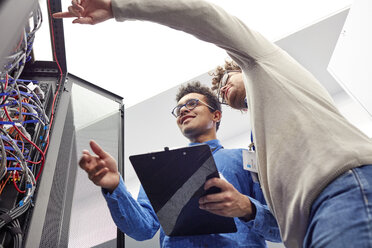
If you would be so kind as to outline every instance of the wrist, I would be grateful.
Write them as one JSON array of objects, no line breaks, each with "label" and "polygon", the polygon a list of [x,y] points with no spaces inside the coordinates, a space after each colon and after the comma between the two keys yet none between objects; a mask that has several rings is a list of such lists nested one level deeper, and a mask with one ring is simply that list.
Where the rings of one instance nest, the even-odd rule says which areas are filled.
[{"label": "wrist", "polygon": [[104,190],[111,194],[113,193],[113,192],[118,186],[120,182],[120,175],[118,172],[113,178],[113,180],[111,184],[107,187],[102,187]]},{"label": "wrist", "polygon": [[249,202],[249,204],[245,212],[247,213],[244,216],[240,217],[240,219],[246,222],[251,221],[249,220],[254,220],[256,216],[256,208],[255,204],[252,203],[249,199],[250,198],[247,198]]},{"label": "wrist", "polygon": [[107,10],[109,14],[109,19],[115,18],[114,17],[112,6],[112,0],[107,0]]}]

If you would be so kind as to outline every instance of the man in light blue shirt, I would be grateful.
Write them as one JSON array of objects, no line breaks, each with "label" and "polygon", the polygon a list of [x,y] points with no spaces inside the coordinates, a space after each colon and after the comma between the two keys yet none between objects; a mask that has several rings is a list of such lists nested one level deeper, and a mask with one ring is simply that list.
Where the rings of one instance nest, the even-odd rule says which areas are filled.
[{"label": "man in light blue shirt", "polygon": [[210,147],[218,170],[225,179],[213,178],[214,184],[221,188],[221,193],[215,193],[214,212],[228,216],[240,216],[234,219],[238,232],[232,233],[170,237],[164,234],[156,215],[142,187],[136,201],[127,190],[122,178],[118,172],[115,160],[107,153],[102,150],[93,140],[90,145],[96,155],[92,155],[87,151],[83,151],[83,155],[80,161],[80,166],[87,171],[89,178],[97,185],[101,187],[114,221],[120,230],[136,240],[144,240],[151,239],[160,228],[160,247],[194,247],[266,247],[265,239],[275,242],[280,242],[280,235],[276,221],[267,207],[259,185],[253,181],[250,172],[243,169],[242,149],[224,149],[216,137],[222,114],[221,106],[217,98],[208,87],[201,86],[199,82],[194,82],[180,88],[177,98],[178,105],[173,109],[172,113],[176,118],[176,122],[184,136],[189,139],[191,146],[206,142]]}]

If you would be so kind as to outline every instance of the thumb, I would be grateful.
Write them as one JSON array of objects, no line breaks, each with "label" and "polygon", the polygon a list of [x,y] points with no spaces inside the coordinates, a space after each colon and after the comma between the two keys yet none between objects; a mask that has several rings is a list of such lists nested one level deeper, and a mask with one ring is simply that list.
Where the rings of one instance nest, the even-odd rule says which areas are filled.
[{"label": "thumb", "polygon": [[77,18],[73,20],[74,25],[75,23],[82,24],[91,24],[91,25],[95,24],[93,18],[89,16],[84,17],[78,18]]},{"label": "thumb", "polygon": [[108,153],[105,152],[95,141],[91,140],[90,142],[90,146],[92,150],[99,158],[103,159],[109,156]]},{"label": "thumb", "polygon": [[204,186],[204,189],[207,190],[213,186],[221,189],[221,191],[225,191],[228,187],[228,185],[229,183],[223,179],[215,177],[216,178],[212,178],[207,181]]}]

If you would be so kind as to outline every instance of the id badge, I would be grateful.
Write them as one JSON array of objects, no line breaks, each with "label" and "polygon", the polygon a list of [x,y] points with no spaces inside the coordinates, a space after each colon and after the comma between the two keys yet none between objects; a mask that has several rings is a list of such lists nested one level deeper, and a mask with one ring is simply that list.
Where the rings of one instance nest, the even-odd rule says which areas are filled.
[{"label": "id badge", "polygon": [[258,183],[258,172],[256,160],[256,153],[253,151],[246,150],[242,150],[243,164],[243,168],[251,172],[251,175],[254,182]]},{"label": "id badge", "polygon": [[253,172],[258,173],[258,171],[256,161],[256,153],[253,151],[246,150],[242,150],[243,161],[243,165],[244,169]]}]

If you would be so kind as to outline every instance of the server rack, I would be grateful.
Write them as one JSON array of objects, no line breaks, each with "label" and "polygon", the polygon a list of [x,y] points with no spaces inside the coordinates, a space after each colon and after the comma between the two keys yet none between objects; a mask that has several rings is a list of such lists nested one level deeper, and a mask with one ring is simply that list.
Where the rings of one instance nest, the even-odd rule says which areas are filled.
[{"label": "server rack", "polygon": [[[122,102],[122,98],[97,87],[67,72],[66,57],[65,53],[63,25],[62,20],[52,20],[50,14],[61,10],[61,0],[47,0],[48,6],[48,14],[51,42],[53,53],[53,61],[35,61],[30,50],[30,61],[26,63],[19,78],[27,78],[27,80],[38,82],[40,87],[45,94],[46,99],[44,103],[48,117],[55,119],[50,128],[48,146],[45,153],[45,162],[43,168],[38,170],[39,181],[33,194],[29,209],[19,219],[20,228],[14,228],[8,225],[0,229],[0,247],[53,247],[68,247],[68,240],[72,199],[72,193],[74,189],[77,165],[76,137],[71,96],[71,91],[73,83],[81,84],[104,95],[113,97],[114,101]],[[7,56],[17,37],[26,24],[30,14],[38,5],[37,1],[24,0],[20,1],[2,0],[0,4],[0,23],[7,23],[11,25],[2,25],[0,32],[7,35],[2,35],[0,39],[0,69],[7,65],[3,58]],[[6,188],[2,196],[0,194],[0,208],[11,209],[22,198],[21,194],[15,193],[12,187],[4,184]],[[121,116],[119,125],[118,148],[119,171],[123,174],[124,170],[123,159],[123,148],[124,108],[121,102],[119,112]],[[124,235],[118,230],[117,247],[124,247]],[[14,233],[18,235],[22,235],[21,244],[15,244],[11,237]],[[7,215],[0,214],[0,218],[7,219]],[[46,144],[38,144],[44,148]],[[37,133],[35,137],[42,136]],[[10,224],[13,220],[7,220]]]}]

